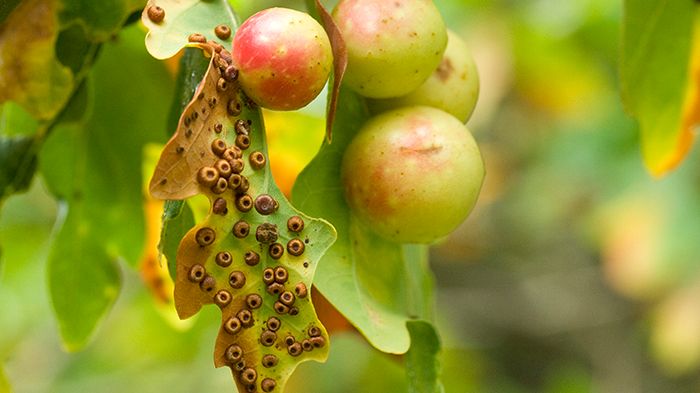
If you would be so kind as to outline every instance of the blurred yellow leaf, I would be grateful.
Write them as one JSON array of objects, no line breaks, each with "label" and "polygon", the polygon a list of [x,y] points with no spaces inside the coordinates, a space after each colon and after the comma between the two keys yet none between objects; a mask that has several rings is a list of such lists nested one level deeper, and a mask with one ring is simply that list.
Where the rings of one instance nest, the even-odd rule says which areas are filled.
[{"label": "blurred yellow leaf", "polygon": [[53,118],[68,100],[73,88],[73,76],[69,69],[61,65],[55,57],[54,48],[58,32],[56,16],[56,2],[52,0],[26,0],[19,4],[0,28],[0,103],[10,100],[17,102],[36,118],[46,120]]},{"label": "blurred yellow leaf", "polygon": [[666,0],[626,0],[620,65],[622,97],[628,111],[640,122],[642,153],[648,170],[654,177],[660,177],[676,167],[689,152],[692,137],[688,125],[697,121],[697,79],[691,75],[691,67],[695,67],[695,50],[693,26],[697,4],[691,0],[670,1]]}]

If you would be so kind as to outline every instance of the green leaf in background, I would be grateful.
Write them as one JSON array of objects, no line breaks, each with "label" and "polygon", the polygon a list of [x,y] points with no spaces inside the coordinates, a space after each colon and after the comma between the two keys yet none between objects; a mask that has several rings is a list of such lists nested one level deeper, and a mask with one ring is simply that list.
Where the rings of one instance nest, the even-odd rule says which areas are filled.
[{"label": "green leaf in background", "polygon": [[59,14],[60,20],[62,26],[68,26],[76,24],[85,29],[90,41],[97,42],[107,41],[110,37],[120,29],[131,13],[140,10],[143,5],[143,0],[100,0],[98,4],[93,0],[62,0],[62,7]]},{"label": "green leaf in background", "polygon": [[[59,230],[49,258],[49,282],[52,299],[64,342],[68,349],[76,350],[86,343],[95,327],[110,307],[118,293],[118,275],[113,261],[121,257],[134,266],[142,255],[145,234],[142,202],[142,150],[147,143],[162,142],[164,138],[163,127],[171,94],[172,81],[162,64],[149,57],[142,49],[143,34],[136,25],[123,31],[114,42],[105,45],[92,73],[87,119],[57,126],[46,141],[41,154],[40,167],[50,191],[69,205],[65,224]],[[149,84],[149,89],[124,88]],[[73,97],[78,101],[84,99],[79,93]],[[74,310],[83,310],[83,314],[76,314]]]},{"label": "green leaf in background", "polygon": [[440,371],[440,365],[438,360],[438,356],[441,348],[440,340],[435,329],[430,323],[423,321],[408,321],[407,326],[411,336],[411,346],[406,355],[406,366],[409,384],[409,393],[443,393],[444,389],[439,381]]},{"label": "green leaf in background", "polygon": [[691,53],[693,46],[693,25],[696,15],[697,2],[690,0],[625,0],[624,5],[622,47],[620,67],[623,100],[627,109],[639,122],[641,130],[642,153],[647,169],[655,176],[661,176],[678,165],[688,152],[692,140],[691,127],[696,124],[684,124],[684,110],[691,80]]},{"label": "green leaf in background", "polygon": [[54,46],[58,33],[58,28],[55,14],[58,6],[54,0],[26,0],[16,7],[0,27],[0,56],[3,60],[0,64],[0,104],[12,99],[39,120],[50,120],[58,113],[70,96],[73,88],[73,78],[70,70],[59,63],[54,56]]},{"label": "green leaf in background", "polygon": [[37,148],[34,136],[38,128],[38,123],[20,106],[9,100],[0,107],[0,200],[13,193],[27,189],[30,183],[36,168],[36,152]]},{"label": "green leaf in background", "polygon": [[0,200],[13,193],[25,190],[29,187],[36,168],[36,150],[34,138],[21,136],[17,137],[6,137],[0,135]]},{"label": "green leaf in background", "polygon": [[[325,256],[319,267],[315,284],[321,292],[376,348],[389,353],[405,353],[409,349],[411,340],[405,323],[410,319],[421,317],[423,299],[429,297],[428,293],[421,295],[414,291],[413,285],[421,280],[414,275],[429,275],[426,265],[407,263],[402,245],[386,241],[362,228],[353,218],[344,198],[340,175],[340,168],[344,151],[356,132],[368,117],[365,103],[361,98],[345,89],[341,90],[333,143],[325,143],[318,154],[300,175],[293,190],[293,200],[297,206],[313,215],[326,217],[338,230],[338,240]],[[412,249],[413,254],[421,252]]]},{"label": "green leaf in background", "polygon": [[8,380],[3,369],[2,364],[0,364],[0,393],[10,393],[12,392],[9,381]]},{"label": "green leaf in background", "polygon": [[[142,21],[149,31],[146,40],[146,46],[150,54],[158,59],[165,59],[173,56],[188,44],[188,37],[195,32],[230,49],[233,35],[233,28],[232,23],[236,18],[226,0],[212,0],[208,1],[194,0],[149,0],[147,5],[142,14]],[[160,7],[164,12],[164,17],[161,21],[149,19],[149,11],[153,7]],[[219,25],[227,25],[231,30],[231,34],[227,37],[223,38],[216,35],[213,28]]]},{"label": "green leaf in background", "polygon": [[121,279],[115,256],[110,256],[102,243],[100,227],[93,227],[96,223],[90,222],[89,217],[85,217],[84,207],[79,203],[72,203],[68,209],[67,217],[55,236],[49,260],[48,270],[50,291],[54,310],[58,318],[59,329],[66,350],[73,351],[81,349],[91,337],[97,324],[105,317],[107,311],[115,301],[120,291]]}]

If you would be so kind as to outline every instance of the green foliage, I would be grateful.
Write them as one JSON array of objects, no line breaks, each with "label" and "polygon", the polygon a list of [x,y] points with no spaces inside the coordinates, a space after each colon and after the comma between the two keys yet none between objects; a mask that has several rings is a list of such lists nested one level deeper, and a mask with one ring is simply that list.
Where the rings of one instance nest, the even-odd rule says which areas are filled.
[{"label": "green foliage", "polygon": [[642,152],[647,167],[653,175],[659,176],[670,170],[680,162],[687,152],[689,146],[687,125],[683,121],[685,103],[691,72],[691,55],[693,32],[697,2],[690,0],[669,1],[665,0],[626,0],[624,17],[620,71],[622,83],[622,96],[627,110],[639,120],[641,131]]},{"label": "green foliage", "polygon": [[[71,350],[79,349],[86,342],[98,322],[108,310],[118,294],[118,275],[114,264],[117,258],[122,258],[132,265],[136,264],[141,256],[144,239],[144,223],[141,192],[141,158],[143,146],[147,143],[163,140],[163,127],[167,106],[165,98],[171,96],[170,81],[161,64],[149,58],[141,49],[142,34],[137,27],[124,30],[116,43],[106,45],[99,60],[95,65],[90,82],[88,109],[81,120],[56,127],[43,146],[40,164],[41,170],[52,193],[67,203],[67,218],[59,229],[49,261],[49,281],[53,303],[65,344]],[[122,88],[131,84],[154,84],[147,91]],[[135,110],[133,102],[139,102],[145,109]],[[74,97],[79,101],[85,99],[79,94]],[[65,291],[67,281],[72,290]]]},{"label": "green foliage", "polygon": [[293,191],[293,201],[303,210],[315,215],[323,215],[333,224],[338,232],[338,239],[318,269],[316,286],[365,336],[378,349],[391,353],[405,353],[410,345],[410,337],[405,325],[410,307],[405,278],[409,271],[404,263],[401,245],[383,240],[361,228],[354,220],[344,199],[340,177],[340,168],[344,151],[357,130],[368,117],[364,101],[356,95],[342,88],[336,120],[333,143],[325,143],[319,153],[299,177]]}]

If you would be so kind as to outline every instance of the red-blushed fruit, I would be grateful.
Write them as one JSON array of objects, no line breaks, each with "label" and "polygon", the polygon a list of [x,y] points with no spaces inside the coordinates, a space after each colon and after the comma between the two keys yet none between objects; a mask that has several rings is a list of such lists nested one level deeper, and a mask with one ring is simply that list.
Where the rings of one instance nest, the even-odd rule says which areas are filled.
[{"label": "red-blushed fruit", "polygon": [[439,65],[447,44],[447,34],[443,19],[432,0],[341,0],[333,11],[333,16],[347,45],[348,63],[344,81],[350,87],[362,96],[374,98],[384,98],[405,95],[419,87]]},{"label": "red-blushed fruit", "polygon": [[463,123],[446,112],[430,107],[414,106],[386,112],[369,120],[358,133],[348,147],[344,155],[341,173],[346,199],[354,215],[368,228],[387,239],[404,243],[429,243],[447,235],[464,221],[475,205],[484,177],[484,167],[479,149],[471,134]]},{"label": "red-blushed fruit", "polygon": [[479,93],[479,79],[475,62],[467,45],[460,37],[453,32],[448,30],[448,44],[440,64],[430,77],[418,88],[405,96],[385,99],[371,100],[371,108],[375,113],[410,105],[428,105],[446,111],[466,123],[470,117],[476,105]]},{"label": "red-blushed fruit", "polygon": [[234,65],[238,68],[240,84],[247,95],[260,106],[275,110],[293,110],[303,107],[312,101],[322,90],[328,78],[333,62],[330,41],[322,26],[308,14],[285,8],[271,8],[256,13],[244,22],[237,31],[233,40],[232,55]]}]

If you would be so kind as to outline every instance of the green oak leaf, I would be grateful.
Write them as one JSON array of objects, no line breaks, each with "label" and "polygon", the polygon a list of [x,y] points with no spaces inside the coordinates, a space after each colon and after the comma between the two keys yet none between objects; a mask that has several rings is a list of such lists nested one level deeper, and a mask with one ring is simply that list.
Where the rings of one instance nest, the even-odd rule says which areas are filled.
[{"label": "green oak leaf", "polygon": [[[143,34],[136,25],[122,31],[118,40],[104,45],[88,84],[88,97],[74,96],[76,100],[87,100],[84,118],[69,116],[70,122],[57,125],[45,142],[40,157],[40,167],[50,191],[67,204],[67,218],[57,231],[48,262],[49,284],[52,301],[65,346],[71,350],[79,349],[85,344],[116,298],[119,291],[119,276],[115,261],[122,258],[134,266],[141,258],[145,235],[142,196],[141,164],[143,147],[148,143],[163,141],[162,125],[165,120],[172,82],[162,65],[142,51]],[[148,89],[124,89],[136,85],[153,85]]]},{"label": "green oak leaf", "polygon": [[[184,199],[199,194],[207,195],[211,205],[210,214],[186,234],[178,247],[175,289],[175,306],[181,318],[187,318],[198,312],[204,304],[216,303],[222,310],[222,323],[215,348],[215,366],[230,366],[240,391],[283,389],[287,379],[299,363],[309,360],[324,361],[328,354],[328,335],[315,313],[310,295],[312,282],[318,261],[335,239],[334,228],[322,219],[314,219],[293,208],[279,190],[271,176],[261,112],[242,92],[237,82],[225,72],[229,63],[216,54],[194,97],[182,114],[175,134],[165,147],[151,179],[150,192],[154,197],[162,199]],[[206,180],[205,171],[213,172],[215,179]],[[288,223],[293,222],[304,223],[299,228]]]},{"label": "green oak leaf", "polygon": [[312,214],[325,217],[333,224],[338,232],[338,240],[326,255],[319,267],[315,284],[322,293],[368,340],[375,347],[385,352],[399,354],[408,351],[411,340],[406,325],[407,320],[421,316],[419,303],[430,298],[415,293],[412,283],[418,280],[413,276],[431,277],[427,265],[408,263],[402,245],[384,240],[362,226],[355,219],[345,201],[341,182],[340,169],[344,151],[356,132],[369,117],[365,101],[344,87],[340,92],[333,144],[324,143],[318,154],[299,176],[293,191],[293,200],[298,207]]},{"label": "green oak leaf", "polygon": [[[173,56],[188,44],[188,37],[194,33],[198,33],[226,48],[230,48],[233,34],[233,24],[236,18],[226,0],[149,0],[147,5],[142,14],[142,21],[149,30],[146,40],[146,47],[151,55],[159,59],[165,59]],[[150,19],[149,14],[150,7],[160,7],[164,12],[164,18],[160,21]],[[216,35],[214,29],[217,25],[227,25],[231,31],[229,37],[221,38]]]},{"label": "green oak leaf", "polygon": [[[696,17],[697,2],[692,0],[625,0],[620,71],[623,101],[628,111],[640,122],[642,151],[646,166],[653,175],[660,176],[677,166],[687,154],[692,140],[691,127],[697,124],[684,124],[684,107],[691,79],[691,58],[694,22]],[[698,88],[691,85],[691,89]]]}]

